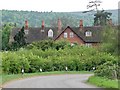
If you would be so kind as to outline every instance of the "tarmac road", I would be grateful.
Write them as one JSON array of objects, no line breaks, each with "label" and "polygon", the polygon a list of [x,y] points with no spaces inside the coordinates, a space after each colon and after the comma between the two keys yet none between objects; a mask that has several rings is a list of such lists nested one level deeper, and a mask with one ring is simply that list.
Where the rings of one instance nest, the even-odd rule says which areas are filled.
[{"label": "tarmac road", "polygon": [[25,79],[14,81],[5,85],[4,84],[4,88],[98,88],[96,87],[88,84],[87,85],[86,80],[92,75],[94,74],[67,74],[63,75],[57,75],[43,76],[39,76]]}]

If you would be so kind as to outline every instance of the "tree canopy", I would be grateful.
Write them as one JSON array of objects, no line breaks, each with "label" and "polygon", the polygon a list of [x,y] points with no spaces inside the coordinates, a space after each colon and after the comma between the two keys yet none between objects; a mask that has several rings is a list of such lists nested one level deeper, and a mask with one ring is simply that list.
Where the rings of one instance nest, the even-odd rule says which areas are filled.
[{"label": "tree canopy", "polygon": [[22,47],[26,45],[26,39],[24,29],[24,25],[21,30],[14,36],[14,40],[13,44],[12,44],[14,49]]},{"label": "tree canopy", "polygon": [[2,29],[2,50],[8,50],[9,45],[9,41],[10,31],[12,30],[12,26],[9,24],[7,24],[3,26]]},{"label": "tree canopy", "polygon": [[111,15],[113,14],[109,12],[105,12],[104,10],[100,11],[97,11],[97,13],[93,15],[95,16],[94,20],[94,24],[95,26],[99,25],[104,26],[102,25],[107,25],[107,21],[109,20]]}]

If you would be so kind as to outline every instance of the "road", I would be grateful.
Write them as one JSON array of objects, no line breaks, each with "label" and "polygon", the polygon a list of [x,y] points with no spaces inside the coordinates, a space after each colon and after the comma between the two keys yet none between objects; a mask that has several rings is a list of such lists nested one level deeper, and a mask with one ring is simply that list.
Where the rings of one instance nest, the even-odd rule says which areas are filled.
[{"label": "road", "polygon": [[41,76],[29,78],[24,79],[15,81],[12,82],[7,84],[8,85],[4,85],[4,88],[97,88],[97,87],[87,84],[86,85],[86,80],[93,74],[67,74],[63,75],[55,75],[45,76]]}]

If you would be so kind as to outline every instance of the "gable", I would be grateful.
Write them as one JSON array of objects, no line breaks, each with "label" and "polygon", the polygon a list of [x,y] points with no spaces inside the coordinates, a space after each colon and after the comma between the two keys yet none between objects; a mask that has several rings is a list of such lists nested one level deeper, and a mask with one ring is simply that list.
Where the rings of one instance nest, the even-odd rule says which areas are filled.
[{"label": "gable", "polygon": [[[65,39],[70,41],[72,43],[73,42],[80,43],[84,43],[84,40],[75,33],[77,32],[74,32],[74,30],[68,26],[68,27],[59,34],[55,40],[61,39]],[[66,35],[67,35],[67,36],[66,37]]]}]

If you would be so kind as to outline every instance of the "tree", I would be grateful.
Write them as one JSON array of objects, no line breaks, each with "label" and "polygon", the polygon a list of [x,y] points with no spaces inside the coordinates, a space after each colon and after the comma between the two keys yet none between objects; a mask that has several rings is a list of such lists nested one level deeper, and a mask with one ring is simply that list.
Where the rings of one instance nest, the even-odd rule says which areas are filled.
[{"label": "tree", "polygon": [[112,13],[106,12],[105,13],[103,9],[102,11],[96,11],[98,12],[94,14],[95,18],[94,19],[94,25],[97,25],[95,26],[100,25],[102,25],[100,26],[106,25],[108,20],[109,20],[111,15],[112,15]]},{"label": "tree", "polygon": [[5,24],[4,27],[3,26],[1,32],[2,30],[2,50],[8,50],[9,44],[8,45],[9,41],[10,31],[12,30],[12,26],[8,25],[10,24]]},{"label": "tree", "polygon": [[[100,3],[103,3],[99,0],[94,0],[96,1],[90,1],[88,6],[87,4],[87,9],[94,7],[95,7],[95,10],[98,11],[98,6],[100,6]],[[93,10],[94,10],[94,9],[93,8]]]},{"label": "tree", "polygon": [[26,45],[26,39],[24,29],[24,25],[21,30],[14,36],[13,48],[16,49],[22,47]]},{"label": "tree", "polygon": [[[110,19],[110,16],[112,15],[112,13],[106,12],[103,9],[102,11],[98,10],[98,6],[100,6],[100,5],[102,2],[98,0],[92,1],[89,2],[89,4],[87,5],[87,9],[89,9],[89,8],[94,8],[94,9],[88,11],[85,11],[83,13],[91,12],[91,11],[96,11],[96,13],[94,14],[95,17],[94,17],[94,25],[97,26],[99,25],[103,26],[107,24],[107,22]],[[95,8],[94,8],[95,7]]]},{"label": "tree", "polygon": [[105,52],[117,55],[119,54],[118,51],[120,48],[119,47],[118,36],[118,32],[119,32],[117,28],[114,28],[110,26],[106,26],[105,28],[104,26],[104,29],[102,33],[102,39],[101,37],[102,41],[102,44],[100,49]]}]

